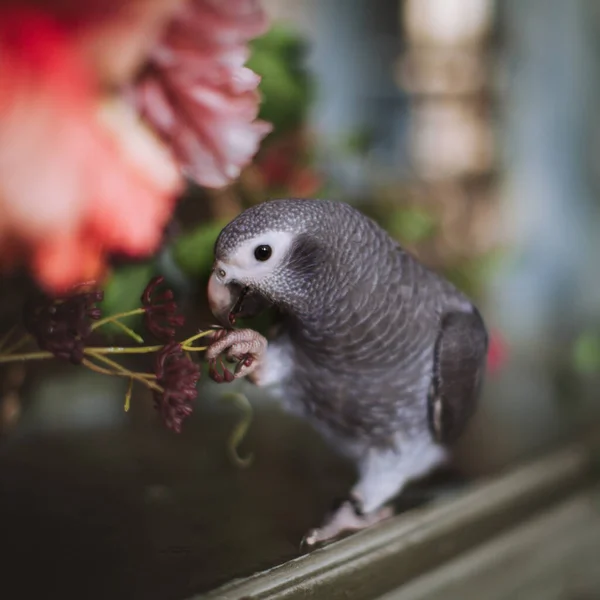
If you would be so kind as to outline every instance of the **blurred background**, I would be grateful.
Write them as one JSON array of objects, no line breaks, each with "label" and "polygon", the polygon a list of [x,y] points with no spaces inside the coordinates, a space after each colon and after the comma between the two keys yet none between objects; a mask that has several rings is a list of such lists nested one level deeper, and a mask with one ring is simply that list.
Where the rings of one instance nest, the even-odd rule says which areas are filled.
[{"label": "blurred background", "polygon": [[[578,435],[600,418],[600,118],[600,5],[594,0],[262,0],[274,23],[267,34],[253,42],[249,66],[261,75],[262,117],[275,125],[256,158],[236,184],[218,191],[191,186],[178,206],[159,254],[145,261],[114,260],[103,306],[106,313],[134,309],[150,276],[163,273],[184,309],[189,333],[212,323],[204,297],[214,242],[221,227],[244,208],[273,197],[326,197],[351,202],[380,222],[402,244],[475,298],[491,329],[489,371],[481,407],[457,450],[452,470],[407,492],[407,504],[453,492]],[[55,589],[88,597],[179,598],[297,556],[299,539],[349,486],[354,474],[305,424],[281,413],[271,400],[241,382],[228,387],[246,392],[255,409],[253,423],[240,451],[255,456],[252,466],[243,470],[228,460],[227,439],[240,416],[238,408],[222,399],[223,389],[203,377],[195,411],[179,436],[164,429],[145,390],[134,392],[129,413],[122,410],[126,383],[54,361],[4,366],[0,371],[0,509],[5,514],[3,571],[24,589]],[[15,322],[33,285],[23,275],[3,279],[0,313],[3,332]],[[42,574],[37,582],[16,574],[15,567],[25,558]]]}]

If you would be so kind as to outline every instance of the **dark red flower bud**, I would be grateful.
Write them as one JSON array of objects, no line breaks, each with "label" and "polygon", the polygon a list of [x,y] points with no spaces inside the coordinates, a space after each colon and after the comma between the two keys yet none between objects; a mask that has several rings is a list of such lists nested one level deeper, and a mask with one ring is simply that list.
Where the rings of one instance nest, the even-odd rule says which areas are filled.
[{"label": "dark red flower bud", "polygon": [[90,291],[59,298],[39,297],[26,303],[24,313],[24,324],[29,333],[34,337],[39,347],[53,353],[56,357],[68,360],[75,364],[80,364],[84,356],[85,344],[92,331],[92,321],[100,319],[102,311],[95,304],[103,300],[104,295],[102,291]]},{"label": "dark red flower bud", "polygon": [[181,327],[184,323],[184,316],[177,313],[178,308],[172,290],[166,289],[161,293],[157,293],[158,286],[163,283],[165,277],[157,276],[150,280],[143,293],[141,299],[142,304],[145,310],[144,315],[144,323],[149,332],[161,341],[168,341],[173,339],[175,335],[177,327]]},{"label": "dark red flower bud", "polygon": [[199,367],[183,352],[181,345],[175,342],[170,342],[159,351],[156,356],[155,373],[157,377],[157,383],[163,388],[163,392],[154,392],[154,403],[163,421],[168,428],[180,434],[183,421],[193,412],[192,403],[197,396],[197,383],[200,377]]}]

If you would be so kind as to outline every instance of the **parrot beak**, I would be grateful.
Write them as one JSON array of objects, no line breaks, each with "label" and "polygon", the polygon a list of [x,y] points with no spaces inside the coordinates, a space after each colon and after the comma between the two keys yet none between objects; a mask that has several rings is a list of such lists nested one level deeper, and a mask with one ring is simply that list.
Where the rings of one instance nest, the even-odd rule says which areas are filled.
[{"label": "parrot beak", "polygon": [[218,279],[214,270],[210,277],[207,291],[209,304],[211,311],[219,324],[226,328],[231,328],[238,317],[251,317],[256,316],[266,308],[269,304],[266,300],[246,286],[242,286],[238,283],[232,282],[225,284]]},{"label": "parrot beak", "polygon": [[219,324],[227,328],[233,325],[235,318],[233,311],[234,306],[238,303],[240,296],[235,294],[235,290],[229,285],[223,283],[218,280],[215,272],[213,270],[209,280],[207,293],[210,309]]}]

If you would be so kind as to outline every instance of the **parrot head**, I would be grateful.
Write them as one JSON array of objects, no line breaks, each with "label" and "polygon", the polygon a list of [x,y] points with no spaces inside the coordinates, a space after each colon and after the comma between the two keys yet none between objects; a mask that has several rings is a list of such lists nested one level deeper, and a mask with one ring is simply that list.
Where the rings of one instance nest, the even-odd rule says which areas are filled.
[{"label": "parrot head", "polygon": [[307,211],[310,200],[283,200],[266,202],[244,211],[222,230],[215,244],[215,260],[208,286],[208,297],[211,310],[220,323],[228,328],[240,317],[255,317],[270,306],[291,314],[301,309],[308,296],[310,283],[322,261],[322,249],[317,236],[311,230],[311,220]]}]

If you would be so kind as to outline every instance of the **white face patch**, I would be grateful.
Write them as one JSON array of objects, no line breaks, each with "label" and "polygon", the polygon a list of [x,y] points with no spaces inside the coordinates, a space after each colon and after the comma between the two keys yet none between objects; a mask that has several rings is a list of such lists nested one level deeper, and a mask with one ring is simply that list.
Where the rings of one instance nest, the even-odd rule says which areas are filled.
[{"label": "white face patch", "polygon": [[[220,282],[227,283],[234,280],[243,284],[257,284],[271,275],[276,271],[289,251],[294,238],[294,234],[281,231],[271,231],[259,235],[244,242],[225,260],[215,261],[215,272]],[[267,260],[261,261],[256,258],[255,251],[258,246],[270,246],[271,254]]]}]

